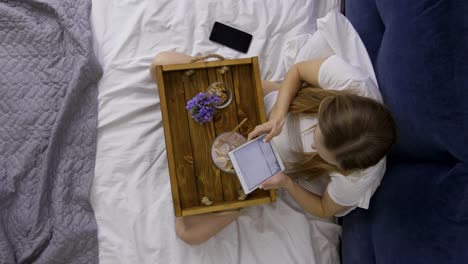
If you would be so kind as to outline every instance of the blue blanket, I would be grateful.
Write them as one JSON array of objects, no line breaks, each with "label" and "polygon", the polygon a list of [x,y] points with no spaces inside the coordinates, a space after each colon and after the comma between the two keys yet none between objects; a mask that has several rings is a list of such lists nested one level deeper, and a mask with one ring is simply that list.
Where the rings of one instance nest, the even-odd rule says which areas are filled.
[{"label": "blue blanket", "polygon": [[0,263],[98,263],[98,252],[96,222],[89,201],[89,190],[94,171],[97,118],[97,82],[101,75],[101,69],[92,52],[92,34],[89,20],[91,7],[91,0],[38,0],[10,1],[0,0],[0,7]]}]

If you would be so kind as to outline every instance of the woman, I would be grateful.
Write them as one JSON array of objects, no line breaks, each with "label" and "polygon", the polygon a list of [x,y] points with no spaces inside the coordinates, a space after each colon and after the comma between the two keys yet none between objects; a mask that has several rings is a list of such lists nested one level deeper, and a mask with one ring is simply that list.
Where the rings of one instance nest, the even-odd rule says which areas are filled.
[{"label": "woman", "polygon": [[[376,88],[365,72],[348,64],[337,56],[333,55],[327,58],[300,62],[292,66],[287,73],[281,85],[264,81],[263,86],[265,105],[269,116],[267,122],[256,127],[249,135],[249,139],[267,133],[265,139],[275,144],[286,164],[286,173],[277,174],[261,185],[262,189],[284,188],[295,201],[306,211],[313,215],[320,217],[342,216],[358,206],[367,209],[371,197],[380,183],[385,170],[385,156],[396,141],[396,128],[395,123],[388,109],[375,99],[366,97],[371,95],[371,90]],[[176,232],[186,243],[195,244],[204,242],[238,217],[239,211],[224,215],[203,215],[180,218],[176,218]],[[156,56],[154,63],[159,64],[184,63],[189,62],[191,57],[180,53],[166,52]],[[318,191],[313,192],[296,182],[303,177],[312,178],[329,177],[325,187]]]}]

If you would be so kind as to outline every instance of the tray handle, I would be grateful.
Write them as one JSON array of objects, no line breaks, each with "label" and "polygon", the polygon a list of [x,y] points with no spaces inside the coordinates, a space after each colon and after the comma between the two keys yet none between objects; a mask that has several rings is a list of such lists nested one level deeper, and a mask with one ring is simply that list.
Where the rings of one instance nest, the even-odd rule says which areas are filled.
[{"label": "tray handle", "polygon": [[[190,61],[190,63],[192,63],[205,60],[211,58],[217,59],[220,60],[225,60],[225,57],[222,56],[218,54],[208,54],[208,55],[193,57]],[[229,71],[229,67],[225,66],[221,66],[223,67],[220,67],[216,70],[221,74],[223,74]],[[193,70],[189,70],[185,72],[185,79],[192,75],[194,72]]]},{"label": "tray handle", "polygon": [[191,63],[199,61],[208,59],[209,58],[215,58],[220,60],[224,60],[226,59],[222,56],[217,54],[207,54],[209,55],[201,56],[193,57],[190,61]]}]

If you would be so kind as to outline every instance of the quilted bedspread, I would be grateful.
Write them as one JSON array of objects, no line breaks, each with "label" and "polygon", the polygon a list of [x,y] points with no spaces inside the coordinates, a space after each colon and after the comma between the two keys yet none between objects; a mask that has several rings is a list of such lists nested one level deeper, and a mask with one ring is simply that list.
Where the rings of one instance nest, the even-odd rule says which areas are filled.
[{"label": "quilted bedspread", "polygon": [[0,0],[0,263],[98,263],[97,227],[93,211],[89,201],[89,192],[94,170],[96,146],[97,107],[97,82],[101,75],[101,69],[92,51],[92,36],[90,22],[91,0],[32,0],[16,1]]}]

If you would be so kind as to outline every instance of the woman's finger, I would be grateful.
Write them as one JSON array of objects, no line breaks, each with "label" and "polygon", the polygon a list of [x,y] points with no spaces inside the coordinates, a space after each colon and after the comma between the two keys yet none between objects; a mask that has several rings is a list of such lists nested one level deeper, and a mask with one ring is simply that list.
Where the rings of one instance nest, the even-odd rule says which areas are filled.
[{"label": "woman's finger", "polygon": [[264,123],[260,125],[256,126],[253,131],[248,134],[248,140],[250,140],[264,133],[269,132],[268,126],[267,128]]},{"label": "woman's finger", "polygon": [[267,190],[273,188],[274,188],[275,184],[275,182],[274,178],[271,178],[267,180],[261,184],[262,189]]},{"label": "woman's finger", "polygon": [[256,135],[257,127],[259,126],[256,126],[248,135],[248,139],[249,141],[255,137]]},{"label": "woman's finger", "polygon": [[274,137],[273,133],[273,129],[271,132],[270,130],[270,134],[269,132],[264,138],[264,141],[267,142],[268,142]]},{"label": "woman's finger", "polygon": [[265,141],[268,142],[273,138],[279,134],[277,131],[279,130],[276,128],[274,128],[269,131],[267,132],[269,132],[265,137]]},{"label": "woman's finger", "polygon": [[247,140],[249,141],[253,139],[254,137],[255,139],[255,130],[254,130],[248,134]]}]

